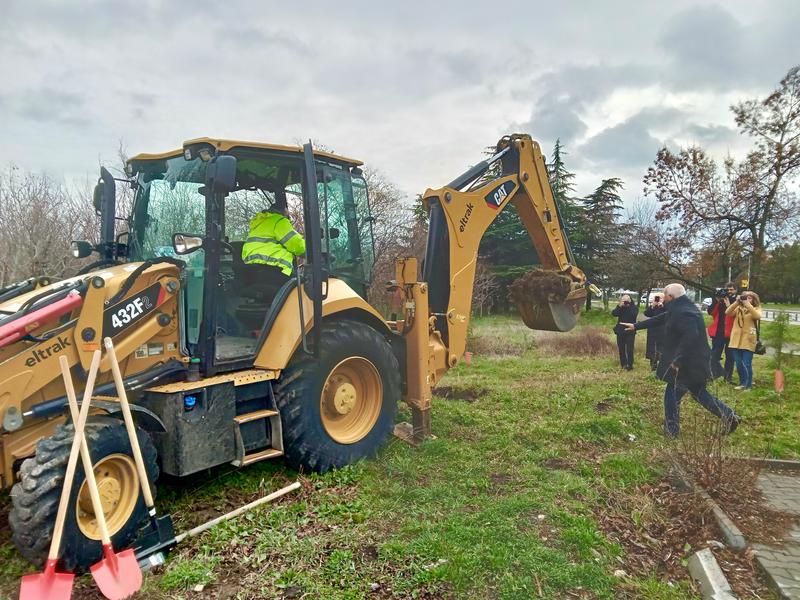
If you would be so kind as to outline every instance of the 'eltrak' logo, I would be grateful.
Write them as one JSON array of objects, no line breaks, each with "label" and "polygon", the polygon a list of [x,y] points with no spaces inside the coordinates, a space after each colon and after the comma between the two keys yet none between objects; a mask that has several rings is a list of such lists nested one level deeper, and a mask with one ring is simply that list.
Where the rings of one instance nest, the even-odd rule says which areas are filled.
[{"label": "'eltrak' logo", "polygon": [[57,342],[43,349],[32,350],[30,357],[25,361],[26,366],[32,368],[37,364],[47,359],[66,348],[72,345],[70,341],[67,337],[58,336]]},{"label": "'eltrak' logo", "polygon": [[465,212],[464,216],[460,219],[459,224],[459,228],[460,232],[464,232],[466,227],[475,206],[471,203],[467,203]]}]

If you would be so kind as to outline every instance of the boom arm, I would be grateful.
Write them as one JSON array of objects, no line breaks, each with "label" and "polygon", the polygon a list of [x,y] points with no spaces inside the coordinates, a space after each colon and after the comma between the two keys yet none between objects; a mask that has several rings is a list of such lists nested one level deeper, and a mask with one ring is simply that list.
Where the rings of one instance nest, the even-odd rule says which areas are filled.
[{"label": "boom arm", "polygon": [[[586,295],[586,276],[570,261],[571,254],[548,179],[544,158],[538,144],[525,134],[516,134],[500,139],[494,156],[472,168],[443,188],[425,191],[423,199],[431,212],[422,282],[416,281],[416,261],[412,259],[398,261],[397,284],[405,293],[405,319],[397,325],[406,338],[407,366],[407,401],[411,406],[414,419],[413,439],[430,435],[430,390],[451,366],[455,366],[465,349],[479,244],[488,227],[506,206],[513,202],[538,254],[542,268],[568,280],[570,289],[566,298],[548,298],[542,303],[521,310],[524,321],[531,328],[564,331],[573,328]],[[474,189],[469,188],[499,160],[502,167],[500,176]],[[402,438],[410,437],[411,431],[397,431]]]}]

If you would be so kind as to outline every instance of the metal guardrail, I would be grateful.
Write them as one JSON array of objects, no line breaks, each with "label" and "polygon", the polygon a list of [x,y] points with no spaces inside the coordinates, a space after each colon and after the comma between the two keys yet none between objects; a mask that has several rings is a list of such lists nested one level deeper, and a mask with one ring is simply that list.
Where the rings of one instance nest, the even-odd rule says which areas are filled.
[{"label": "metal guardrail", "polygon": [[775,319],[781,312],[785,313],[788,317],[788,321],[793,324],[800,324],[800,312],[796,311],[788,311],[777,309],[762,309],[762,319],[766,321],[771,321]]}]

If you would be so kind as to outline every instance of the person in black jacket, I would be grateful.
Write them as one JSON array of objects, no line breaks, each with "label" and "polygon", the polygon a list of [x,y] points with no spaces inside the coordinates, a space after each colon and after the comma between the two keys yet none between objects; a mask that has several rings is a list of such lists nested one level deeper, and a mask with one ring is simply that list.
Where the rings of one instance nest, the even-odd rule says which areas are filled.
[{"label": "person in black jacket", "polygon": [[[661,353],[661,346],[663,342],[663,332],[664,328],[663,325],[647,329],[647,333],[646,356],[650,361],[651,370],[655,370]],[[662,313],[666,310],[661,294],[656,294],[653,300],[645,310],[644,315],[649,318],[655,317]]]},{"label": "person in black jacket", "polygon": [[626,294],[621,296],[617,307],[612,311],[612,315],[618,318],[617,323],[613,329],[616,334],[621,369],[633,370],[635,338],[635,331],[629,331],[622,325],[626,323],[631,324],[635,323],[638,316],[638,306],[633,303],[630,296]]},{"label": "person in black jacket", "polygon": [[667,383],[664,396],[665,414],[665,435],[676,438],[680,432],[680,401],[687,391],[705,408],[724,421],[727,433],[731,433],[739,426],[740,418],[728,405],[708,392],[706,385],[711,378],[710,363],[710,351],[703,318],[699,310],[685,294],[685,288],[680,284],[669,284],[664,291],[665,313],[633,325],[624,325],[631,331],[664,325],[664,335],[661,355],[656,372],[657,376]]}]

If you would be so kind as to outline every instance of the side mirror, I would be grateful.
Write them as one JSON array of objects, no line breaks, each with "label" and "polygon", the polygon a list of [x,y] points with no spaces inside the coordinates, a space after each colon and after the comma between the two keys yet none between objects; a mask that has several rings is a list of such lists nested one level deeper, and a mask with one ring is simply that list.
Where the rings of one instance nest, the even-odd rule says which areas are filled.
[{"label": "side mirror", "polygon": [[75,240],[71,242],[71,252],[74,258],[78,259],[87,257],[91,255],[95,248],[93,244],[88,241],[82,240]]},{"label": "side mirror", "polygon": [[172,239],[173,248],[177,255],[184,255],[189,254],[203,247],[203,238],[200,236],[195,236],[190,234],[180,233],[174,233]]},{"label": "side mirror", "polygon": [[237,158],[229,155],[221,155],[213,158],[207,167],[205,184],[212,193],[221,193],[225,195],[229,194],[235,188],[236,182]]},{"label": "side mirror", "polygon": [[93,196],[93,206],[95,210],[96,214],[100,215],[102,211],[102,206],[104,191],[104,182],[100,179],[94,187]]}]

